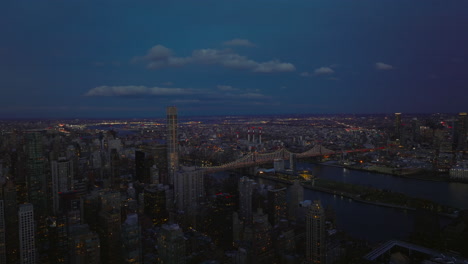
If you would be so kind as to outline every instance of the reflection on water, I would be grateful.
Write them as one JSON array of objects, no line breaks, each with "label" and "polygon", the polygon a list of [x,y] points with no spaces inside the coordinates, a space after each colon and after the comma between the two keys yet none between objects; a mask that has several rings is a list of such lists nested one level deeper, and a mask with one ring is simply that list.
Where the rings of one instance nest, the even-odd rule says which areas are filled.
[{"label": "reflection on water", "polygon": [[468,184],[451,182],[426,181],[401,177],[390,175],[362,171],[350,170],[344,170],[343,168],[305,163],[298,163],[298,168],[311,170],[314,176],[331,180],[374,187],[403,193],[409,196],[431,200],[443,204],[463,209],[468,209]]}]

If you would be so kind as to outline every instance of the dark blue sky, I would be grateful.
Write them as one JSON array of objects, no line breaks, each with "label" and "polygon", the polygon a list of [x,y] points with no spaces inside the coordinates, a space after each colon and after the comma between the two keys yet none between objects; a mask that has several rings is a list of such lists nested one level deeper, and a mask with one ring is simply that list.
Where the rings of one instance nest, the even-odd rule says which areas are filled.
[{"label": "dark blue sky", "polygon": [[26,1],[18,0],[0,2],[0,118],[26,117],[154,117],[164,115],[165,106],[176,105],[182,115],[317,113],[468,112],[468,0],[439,1],[427,0],[231,0],[115,1],[56,0]]}]

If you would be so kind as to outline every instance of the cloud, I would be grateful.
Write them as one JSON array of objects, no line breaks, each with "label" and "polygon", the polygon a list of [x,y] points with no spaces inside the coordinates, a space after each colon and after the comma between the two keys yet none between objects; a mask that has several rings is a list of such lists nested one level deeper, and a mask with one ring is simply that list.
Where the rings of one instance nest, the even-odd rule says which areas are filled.
[{"label": "cloud", "polygon": [[320,75],[333,74],[334,72],[334,70],[329,67],[321,67],[314,70],[314,72],[315,75]]},{"label": "cloud", "polygon": [[300,73],[300,76],[304,77],[308,77],[322,75],[329,75],[334,73],[334,70],[330,67],[321,67],[314,70],[314,73],[306,72],[304,72]]},{"label": "cloud", "polygon": [[382,62],[378,62],[375,64],[375,68],[378,70],[391,70],[395,68],[392,65],[386,64]]},{"label": "cloud", "polygon": [[237,39],[234,39],[224,42],[223,45],[228,46],[240,46],[249,47],[253,47],[256,45],[246,39],[241,39],[235,38]]},{"label": "cloud", "polygon": [[135,57],[132,61],[136,63],[142,62],[146,63],[148,69],[158,69],[168,67],[179,67],[190,64],[220,65],[226,68],[244,70],[248,70],[252,72],[270,73],[275,72],[291,72],[296,70],[294,64],[282,62],[278,60],[272,60],[265,62],[258,62],[236,53],[229,49],[224,50],[210,49],[204,49],[194,50],[191,56],[187,57],[175,57],[171,50],[161,45],[156,45],[150,49],[146,55],[141,57]]},{"label": "cloud", "polygon": [[217,88],[222,91],[234,91],[238,90],[238,89],[231,87],[233,86],[225,85],[218,85]]},{"label": "cloud", "polygon": [[89,90],[84,96],[93,97],[128,97],[133,98],[138,97],[142,98],[149,97],[153,98],[157,97],[162,98],[171,98],[177,102],[188,102],[193,103],[200,102],[216,102],[220,103],[227,102],[238,102],[248,100],[266,100],[271,99],[271,96],[264,95],[257,90],[255,91],[242,91],[239,89],[226,85],[218,85],[216,90],[184,88],[170,88],[129,85],[127,86],[99,86]]},{"label": "cloud", "polygon": [[165,88],[157,87],[135,86],[100,86],[92,89],[87,92],[84,96],[146,96],[169,96],[186,95],[190,95],[200,93],[199,90],[184,88]]}]

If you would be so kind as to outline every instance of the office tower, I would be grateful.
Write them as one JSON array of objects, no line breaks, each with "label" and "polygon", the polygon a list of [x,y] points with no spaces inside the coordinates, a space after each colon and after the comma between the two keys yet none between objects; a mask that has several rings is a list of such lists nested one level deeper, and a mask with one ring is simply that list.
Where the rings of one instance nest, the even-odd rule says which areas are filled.
[{"label": "office tower", "polygon": [[292,185],[288,188],[288,196],[288,219],[292,221],[295,221],[297,217],[297,210],[299,207],[299,203],[303,201],[304,197],[304,188],[303,188],[298,180],[295,180]]},{"label": "office tower", "polygon": [[401,113],[395,113],[394,127],[395,131],[395,135],[396,139],[400,140],[401,138]]},{"label": "office tower", "polygon": [[177,109],[175,106],[167,107],[167,147],[168,145],[167,151],[168,159],[169,183],[174,185],[174,177],[175,173],[178,169],[179,164],[178,163],[178,149],[177,118]]},{"label": "office tower", "polygon": [[459,113],[457,120],[455,124],[454,137],[454,150],[459,150],[464,151],[468,149],[467,142],[468,122],[468,114],[465,112],[461,112],[463,113]]},{"label": "office tower", "polygon": [[7,263],[6,254],[6,230],[5,213],[4,200],[0,200],[0,264],[5,264]]},{"label": "office tower", "polygon": [[185,241],[184,235],[181,228],[177,224],[167,225],[166,224],[162,226],[160,235],[158,237],[158,243],[159,263],[164,264],[182,264],[186,263],[186,259],[185,254],[186,254]]},{"label": "office tower", "polygon": [[325,249],[326,245],[325,228],[325,224],[324,209],[323,209],[320,201],[316,200],[309,206],[306,217],[306,259],[307,263],[325,263]]},{"label": "office tower", "polygon": [[263,213],[263,209],[258,208],[256,213],[253,215],[252,244],[252,263],[272,263],[274,254],[273,242],[272,233],[272,227],[268,220],[268,215]]},{"label": "office tower", "polygon": [[186,212],[190,215],[196,213],[196,211],[200,201],[204,196],[204,178],[203,171],[195,167],[182,167],[182,169],[175,174],[174,183],[174,200],[176,204],[176,208]]},{"label": "office tower", "polygon": [[6,216],[5,221],[6,235],[5,233],[7,243],[6,244],[7,259],[7,263],[18,263],[19,244],[18,217],[18,211],[17,196],[16,187],[12,180],[7,180],[4,189],[4,212]]},{"label": "office tower", "polygon": [[248,224],[252,223],[252,197],[253,191],[256,185],[255,181],[245,176],[239,179],[238,190],[239,188],[239,215],[241,220]]},{"label": "office tower", "polygon": [[70,227],[69,237],[70,253],[70,264],[100,264],[100,241],[98,235],[90,230],[88,225],[76,225]]},{"label": "office tower", "polygon": [[144,211],[146,215],[150,217],[155,225],[159,225],[164,223],[167,221],[168,215],[166,204],[167,199],[172,199],[168,195],[167,190],[169,189],[162,186],[150,185],[144,189]]},{"label": "office tower", "polygon": [[36,253],[34,219],[33,204],[20,204],[18,213],[19,225],[19,239],[20,245],[19,249],[20,259],[20,263],[25,264],[36,264]]},{"label": "office tower", "polygon": [[43,153],[42,134],[35,132],[26,133],[26,149],[28,158],[27,165],[27,181],[28,199],[29,203],[33,204],[35,212],[36,218],[44,217],[47,213],[47,184],[45,172],[45,159]]},{"label": "office tower", "polygon": [[101,260],[103,264],[108,264],[121,263],[121,254],[117,253],[121,251],[121,217],[120,210],[112,210],[107,211],[103,209],[99,214],[99,229],[98,229],[101,247]]},{"label": "office tower", "polygon": [[150,171],[149,171],[147,155],[146,153],[142,151],[136,150],[135,153],[135,160],[136,180],[142,183],[149,183],[150,181]]},{"label": "office tower", "polygon": [[66,158],[60,158],[56,161],[51,162],[52,186],[52,208],[55,215],[59,213],[59,194],[62,193],[67,192],[73,189],[73,167],[70,161],[66,160]]},{"label": "office tower", "polygon": [[272,226],[274,226],[278,225],[281,219],[286,219],[287,217],[287,209],[286,192],[286,188],[280,188],[278,189],[274,189],[268,190],[268,210],[269,222],[270,222]]},{"label": "office tower", "polygon": [[141,233],[140,226],[138,223],[138,214],[131,214],[127,216],[127,220],[123,223],[121,232],[122,236],[122,250],[124,262],[125,263],[139,264],[142,263]]}]

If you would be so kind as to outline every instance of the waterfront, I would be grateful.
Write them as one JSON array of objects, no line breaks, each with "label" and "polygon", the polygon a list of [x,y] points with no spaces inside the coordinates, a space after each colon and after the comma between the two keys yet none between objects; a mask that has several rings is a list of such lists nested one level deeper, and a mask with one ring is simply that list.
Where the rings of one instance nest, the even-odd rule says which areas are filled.
[{"label": "waterfront", "polygon": [[464,183],[427,181],[371,172],[361,171],[342,168],[317,164],[303,163],[298,162],[298,169],[310,170],[314,177],[322,178],[340,182],[348,183],[366,186],[371,186],[376,188],[390,190],[396,192],[400,192],[413,197],[431,200],[438,203],[462,209],[468,209],[468,184]]},{"label": "waterfront", "polygon": [[[407,240],[413,231],[416,212],[414,211],[379,206],[357,202],[339,195],[334,195],[304,188],[304,199],[311,200],[321,200],[323,206],[332,208],[335,213],[337,228],[346,232],[356,238],[369,240],[371,242],[379,242],[394,239]],[[436,202],[460,208],[468,208],[468,185],[461,183],[424,181],[370,172],[366,172],[322,165],[298,162],[298,169],[309,169],[315,177],[348,183],[385,189],[403,193],[410,196],[432,200]],[[276,183],[267,179],[255,178],[261,184],[273,185]],[[442,228],[449,223],[452,219],[445,217],[439,217]],[[226,177],[228,173],[224,172],[216,174]]]}]

